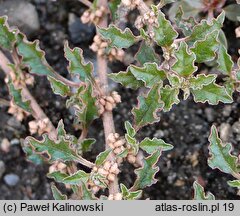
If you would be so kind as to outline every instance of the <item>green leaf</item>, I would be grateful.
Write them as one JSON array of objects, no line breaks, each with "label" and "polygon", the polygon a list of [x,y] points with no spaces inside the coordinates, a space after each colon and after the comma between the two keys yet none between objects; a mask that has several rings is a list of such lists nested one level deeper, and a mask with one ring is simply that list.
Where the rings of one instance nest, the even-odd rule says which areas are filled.
[{"label": "green leaf", "polygon": [[240,180],[231,180],[233,181],[229,181],[227,182],[229,186],[234,187],[238,187],[236,188],[240,189]]},{"label": "green leaf", "polygon": [[191,43],[194,43],[195,41],[204,40],[206,36],[213,32],[217,30],[218,31],[220,30],[223,24],[225,17],[225,12],[222,12],[216,19],[214,18],[210,23],[206,20],[202,20],[201,23],[200,23],[194,27],[191,35],[188,41]]},{"label": "green leaf", "polygon": [[43,158],[39,155],[35,153],[29,145],[25,145],[25,143],[23,143],[22,146],[22,148],[25,154],[26,154],[27,160],[32,162],[33,163],[37,165],[42,165],[44,162]]},{"label": "green leaf", "polygon": [[164,104],[164,106],[163,111],[166,112],[170,110],[172,108],[173,104],[178,104],[180,102],[178,98],[179,90],[178,88],[173,88],[168,85],[164,86],[166,87],[161,88],[160,95],[161,93],[161,100]]},{"label": "green leaf", "polygon": [[177,1],[175,0],[160,0],[159,5],[160,8],[164,7],[166,5]]},{"label": "green leaf", "polygon": [[190,49],[196,54],[196,62],[200,63],[204,62],[213,61],[216,56],[216,52],[219,46],[219,42],[218,42],[217,38],[219,34],[219,31],[215,31],[207,35],[206,36],[203,40],[195,42],[194,47]]},{"label": "green leaf", "polygon": [[133,192],[128,189],[127,188],[124,184],[121,183],[120,185],[122,196],[123,194],[123,199],[126,200],[135,200],[140,198],[142,194],[142,190],[134,191]]},{"label": "green leaf", "polygon": [[91,147],[96,141],[95,139],[90,138],[88,139],[84,139],[81,143],[80,145],[81,147],[82,152],[85,152],[90,151]]},{"label": "green leaf", "polygon": [[113,150],[109,149],[104,150],[106,151],[100,153],[96,158],[95,164],[97,165],[95,166],[99,166],[103,164],[104,163],[111,152]]},{"label": "green leaf", "polygon": [[122,0],[113,0],[115,1],[111,1],[108,3],[110,11],[111,11],[111,16],[113,21],[117,20],[118,18],[118,13],[117,13],[119,5],[120,5],[121,1]]},{"label": "green leaf", "polygon": [[192,7],[200,9],[201,9],[206,5],[204,5],[202,0],[193,0],[195,1],[189,0],[182,0]]},{"label": "green leaf", "polygon": [[155,52],[154,48],[150,45],[147,45],[145,41],[142,41],[141,45],[136,55],[135,54],[135,59],[138,60],[141,65],[145,64],[143,63],[151,62],[153,63],[154,62],[158,64],[160,62],[159,57]]},{"label": "green leaf", "polygon": [[109,40],[110,44],[111,47],[122,48],[127,48],[133,45],[138,40],[137,37],[135,37],[129,28],[127,28],[123,31],[115,26],[113,25],[111,25],[107,28],[98,28],[98,31],[104,39]]},{"label": "green leaf", "polygon": [[134,116],[135,126],[133,127],[137,130],[144,126],[148,124],[151,124],[155,122],[159,121],[160,118],[156,116],[157,111],[161,110],[163,108],[163,104],[160,100],[160,84],[157,84],[151,88],[146,96],[139,96],[138,98],[138,102],[139,100],[138,106],[133,108],[132,112]]},{"label": "green leaf", "polygon": [[75,150],[70,147],[70,142],[64,139],[61,139],[57,141],[54,141],[49,138],[47,134],[43,134],[43,138],[42,141],[38,141],[38,140],[32,137],[28,137],[26,138],[26,142],[30,144],[35,152],[38,153],[45,155],[47,154],[48,156],[47,160],[51,163],[58,160],[63,161],[74,161],[82,163],[82,158],[77,154]]},{"label": "green leaf", "polygon": [[140,67],[142,68],[133,65],[129,66],[128,70],[134,75],[137,80],[140,80],[144,82],[146,86],[147,87],[151,88],[152,87],[156,84],[162,82],[166,77],[165,71],[159,69],[157,64],[155,63],[145,63],[143,67]]},{"label": "green leaf", "polygon": [[188,45],[187,46],[186,42],[181,42],[179,47],[177,51],[175,52],[176,60],[177,60],[172,67],[172,71],[173,70],[179,74],[180,76],[187,77],[193,74],[197,69],[197,68],[198,67],[194,66],[194,62],[196,59],[195,53],[189,52]]},{"label": "green leaf", "polygon": [[78,75],[80,80],[84,82],[87,80],[92,81],[93,79],[92,75],[93,69],[93,65],[91,62],[85,63],[82,49],[78,48],[70,49],[67,42],[64,44],[64,48],[65,56],[69,62],[68,71],[73,75]]},{"label": "green leaf", "polygon": [[154,39],[159,46],[164,46],[162,47],[169,46],[173,43],[173,42],[176,37],[177,39],[178,34],[174,29],[171,24],[170,21],[166,20],[165,16],[160,10],[158,13],[158,27],[153,26],[154,35],[155,33]]},{"label": "green leaf", "polygon": [[151,139],[147,137],[148,138],[146,138],[139,144],[140,148],[141,148],[147,152],[149,154],[151,154],[158,150],[167,151],[173,149],[173,146],[172,145],[165,142],[161,139],[159,139],[155,138]]},{"label": "green leaf", "polygon": [[200,102],[204,103],[207,102],[212,105],[216,105],[220,102],[227,103],[231,103],[232,101],[232,99],[230,95],[229,96],[225,88],[214,83],[211,83],[208,85],[203,86],[201,89],[195,89],[197,90],[192,89],[191,91],[194,97],[194,101],[196,102]]},{"label": "green leaf", "polygon": [[131,88],[135,90],[139,88],[144,86],[144,82],[140,81],[142,80],[137,80],[133,74],[129,71],[125,72],[123,72],[108,74],[109,78],[118,83],[120,83],[124,86],[128,88]]},{"label": "green leaf", "polygon": [[193,185],[194,189],[194,200],[215,200],[215,196],[211,193],[209,192],[206,194],[205,195],[204,189],[196,180]]},{"label": "green leaf", "polygon": [[203,74],[199,74],[195,77],[192,77],[189,79],[190,87],[191,88],[194,90],[202,89],[204,85],[205,86],[208,85],[214,82],[215,82],[217,76],[214,74],[209,74],[207,75]]},{"label": "green leaf", "polygon": [[238,175],[239,169],[238,158],[235,156],[231,155],[232,146],[229,142],[225,145],[223,145],[223,144],[220,138],[219,138],[217,130],[215,126],[211,126],[211,133],[209,137],[209,141],[210,143],[209,148],[209,152],[210,156],[208,159],[208,164],[212,169],[216,169],[216,168],[225,173],[232,174],[234,177],[234,175]]},{"label": "green leaf", "polygon": [[138,153],[139,147],[138,143],[136,139],[137,138],[132,137],[128,134],[125,134],[125,138],[127,142],[131,147],[133,151],[133,154],[136,155]]},{"label": "green leaf", "polygon": [[13,48],[16,41],[16,35],[18,32],[18,30],[14,29],[10,29],[7,23],[7,17],[5,16],[1,17],[0,18],[0,46],[6,49],[11,51]]},{"label": "green leaf", "polygon": [[9,80],[8,84],[9,88],[9,91],[15,104],[19,107],[23,109],[23,110],[27,112],[31,112],[32,111],[30,103],[30,101],[23,101],[23,98],[21,92],[23,91],[20,89],[16,89],[13,84],[12,80]]},{"label": "green leaf", "polygon": [[94,119],[98,118],[98,110],[96,104],[96,98],[93,96],[92,91],[92,86],[89,84],[85,86],[81,86],[78,91],[78,95],[80,102],[80,111],[78,108],[75,113],[78,119],[81,123],[83,127],[84,128],[88,128]]},{"label": "green leaf", "polygon": [[93,193],[87,188],[85,184],[83,184],[82,187],[82,200],[96,200],[96,197],[94,197]]},{"label": "green leaf", "polygon": [[54,171],[56,172],[48,173],[47,176],[49,178],[55,179],[53,180],[60,183],[63,183],[63,179],[69,176],[65,173],[58,171]]},{"label": "green leaf", "polygon": [[19,33],[17,39],[17,50],[19,54],[22,58],[22,64],[28,67],[29,68],[29,72],[33,74],[50,76],[56,78],[57,78],[55,74],[53,69],[50,67],[45,58],[45,53],[40,49],[38,39],[33,42],[29,42],[26,37],[21,33]]},{"label": "green leaf", "polygon": [[134,171],[136,172],[137,178],[133,186],[134,189],[142,189],[146,187],[156,183],[158,181],[154,178],[155,176],[155,175],[159,170],[159,169],[156,165],[157,161],[158,163],[159,158],[161,155],[161,151],[156,151],[156,152],[146,158],[143,159],[143,167],[140,168]]},{"label": "green leaf", "polygon": [[87,182],[89,178],[89,174],[85,172],[82,170],[78,170],[78,171],[71,175],[64,178],[62,183],[67,184],[75,185],[79,185]]},{"label": "green leaf", "polygon": [[62,194],[54,184],[51,184],[51,188],[53,196],[55,200],[67,200],[67,196]]},{"label": "green leaf", "polygon": [[70,90],[69,86],[68,86],[62,82],[52,77],[49,76],[47,77],[50,83],[52,89],[55,94],[65,97],[69,95],[70,94]]},{"label": "green leaf", "polygon": [[239,18],[238,18],[240,15],[240,5],[236,4],[231,4],[223,8],[224,12],[225,10],[226,16],[229,20],[236,22],[234,21],[239,21]]},{"label": "green leaf", "polygon": [[180,88],[183,82],[184,82],[184,78],[180,77],[177,75],[168,73],[167,76],[167,78],[171,86],[175,88]]},{"label": "green leaf", "polygon": [[125,125],[125,129],[126,129],[128,135],[132,137],[134,137],[136,135],[136,131],[135,130],[132,126],[129,121],[126,121],[124,125]]},{"label": "green leaf", "polygon": [[231,56],[228,54],[226,48],[221,44],[220,43],[219,48],[217,53],[218,55],[217,61],[218,65],[218,69],[222,72],[227,75],[231,75],[231,73],[233,66],[233,61],[231,60]]}]

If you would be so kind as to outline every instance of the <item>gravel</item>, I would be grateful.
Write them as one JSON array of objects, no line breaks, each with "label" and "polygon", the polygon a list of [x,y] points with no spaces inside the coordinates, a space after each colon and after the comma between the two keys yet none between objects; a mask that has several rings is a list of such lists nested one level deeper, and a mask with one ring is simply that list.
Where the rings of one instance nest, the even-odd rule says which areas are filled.
[{"label": "gravel", "polygon": [[18,183],[20,179],[18,175],[11,173],[12,174],[8,174],[4,176],[4,180],[7,185],[10,186],[16,186]]}]

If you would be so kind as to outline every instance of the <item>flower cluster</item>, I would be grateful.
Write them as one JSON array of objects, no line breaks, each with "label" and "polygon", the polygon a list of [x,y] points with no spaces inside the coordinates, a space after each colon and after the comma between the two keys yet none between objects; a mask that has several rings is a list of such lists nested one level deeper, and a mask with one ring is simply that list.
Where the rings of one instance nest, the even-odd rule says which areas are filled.
[{"label": "flower cluster", "polygon": [[81,17],[82,24],[83,23],[85,24],[90,23],[94,23],[95,25],[99,24],[100,21],[104,16],[107,12],[105,8],[105,7],[102,6],[96,9],[97,10],[92,10],[90,9],[85,11]]},{"label": "flower cluster", "polygon": [[30,114],[26,112],[22,109],[17,106],[11,101],[10,104],[8,111],[9,114],[11,114],[15,117],[16,117],[17,120],[21,122],[23,119],[29,115]]},{"label": "flower cluster", "polygon": [[12,81],[15,87],[15,88],[19,88],[26,85],[33,85],[34,83],[34,77],[28,73],[22,73],[24,72],[18,73],[16,73],[11,70],[9,74],[10,77],[7,76],[5,79],[5,83],[8,83],[9,82],[9,78],[11,78]]},{"label": "flower cluster", "polygon": [[99,115],[101,115],[106,111],[111,111],[117,106],[115,105],[121,102],[121,97],[117,92],[113,91],[110,96],[105,96],[99,97],[101,98],[97,101],[97,105],[99,108]]},{"label": "flower cluster", "polygon": [[52,173],[58,171],[63,172],[61,173],[66,173],[67,171],[67,165],[64,163],[57,161],[55,161],[49,168],[49,173]]},{"label": "flower cluster", "polygon": [[116,193],[115,195],[111,194],[108,196],[108,200],[122,200],[122,194],[120,193]]},{"label": "flower cluster", "polygon": [[123,0],[121,1],[123,5],[131,9],[132,10],[139,6],[141,1],[142,0]]},{"label": "flower cluster", "polygon": [[45,118],[41,120],[35,120],[31,121],[28,123],[29,127],[29,130],[31,134],[39,133],[38,134],[40,135],[44,133],[45,132],[50,132],[51,129],[49,125],[50,122],[48,118]]},{"label": "flower cluster", "polygon": [[106,49],[108,46],[108,42],[104,40],[98,35],[96,35],[93,40],[95,40],[94,41],[90,47],[93,51],[97,53],[98,56],[104,56],[104,55],[108,57],[109,61],[112,61],[117,60],[121,61],[123,60],[124,52],[122,49],[118,49],[114,47],[111,48],[107,54]]}]

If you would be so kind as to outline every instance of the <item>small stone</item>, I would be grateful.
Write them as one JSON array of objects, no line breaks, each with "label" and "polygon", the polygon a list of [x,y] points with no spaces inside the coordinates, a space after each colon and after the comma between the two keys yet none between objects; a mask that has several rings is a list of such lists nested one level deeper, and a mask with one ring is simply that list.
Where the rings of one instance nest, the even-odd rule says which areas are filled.
[{"label": "small stone", "polygon": [[226,105],[223,110],[222,114],[224,114],[222,115],[226,117],[230,116],[232,110],[232,106],[230,105]]},{"label": "small stone", "polygon": [[232,127],[233,132],[237,134],[240,134],[240,121],[238,121],[234,123]]},{"label": "small stone", "polygon": [[206,108],[204,111],[207,119],[209,123],[210,122],[213,122],[214,120],[214,116],[215,118],[214,114],[214,110],[211,108]]},{"label": "small stone", "polygon": [[229,139],[229,138],[232,134],[232,129],[230,124],[226,123],[222,123],[220,126],[220,130],[219,128],[220,134],[220,138],[221,138],[223,142],[227,142]]},{"label": "small stone", "polygon": [[16,186],[20,179],[18,175],[12,173],[10,174],[5,175],[3,179],[4,179],[5,183],[9,186]]},{"label": "small stone", "polygon": [[1,143],[1,150],[4,152],[8,153],[10,151],[10,147],[11,145],[8,139],[6,138],[4,138]]},{"label": "small stone", "polygon": [[11,140],[10,143],[12,145],[19,145],[20,143],[19,139],[15,138]]},{"label": "small stone", "polygon": [[0,161],[0,180],[2,176],[5,171],[6,170],[5,165],[3,161]]}]

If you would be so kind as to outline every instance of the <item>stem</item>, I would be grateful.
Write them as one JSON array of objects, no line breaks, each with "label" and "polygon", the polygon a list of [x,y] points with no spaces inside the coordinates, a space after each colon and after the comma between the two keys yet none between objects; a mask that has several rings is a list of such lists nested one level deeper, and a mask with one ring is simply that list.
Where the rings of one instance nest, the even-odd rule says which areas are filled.
[{"label": "stem", "polygon": [[79,0],[79,2],[80,2],[86,6],[90,8],[92,5],[92,3],[90,1],[86,0]]},{"label": "stem", "polygon": [[52,71],[55,75],[58,80],[71,87],[76,87],[77,88],[81,86],[81,83],[76,83],[67,79],[54,71]]},{"label": "stem", "polygon": [[[98,75],[100,82],[100,86],[104,95],[108,95],[109,93],[108,85],[107,68],[107,61],[104,57],[100,56],[97,56],[98,74]],[[105,145],[106,150],[109,147],[107,143],[107,137],[108,137],[110,133],[114,133],[115,132],[115,128],[113,118],[112,112],[106,111],[105,111],[102,116],[103,125],[104,129],[105,139],[106,147]],[[109,193],[114,195],[115,194],[119,192],[118,180],[117,177],[116,177],[114,182],[110,182],[109,185]],[[101,20],[99,24],[100,29],[101,28],[106,28],[108,24],[107,16],[104,16]],[[98,2],[98,6],[103,6],[108,9],[108,1],[106,0],[99,0]],[[109,160],[114,160],[115,158],[113,154],[109,155]]]}]

